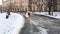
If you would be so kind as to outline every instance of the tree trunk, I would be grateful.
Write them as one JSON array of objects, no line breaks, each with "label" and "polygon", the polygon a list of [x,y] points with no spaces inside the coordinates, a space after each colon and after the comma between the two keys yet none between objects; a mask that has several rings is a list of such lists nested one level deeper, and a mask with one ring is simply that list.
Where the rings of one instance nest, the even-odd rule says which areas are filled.
[{"label": "tree trunk", "polygon": [[10,15],[10,11],[7,11],[7,14]]},{"label": "tree trunk", "polygon": [[51,14],[51,7],[49,7],[49,11],[48,12],[50,16]]},{"label": "tree trunk", "polygon": [[7,12],[6,19],[8,19],[10,14],[10,13],[9,9]]},{"label": "tree trunk", "polygon": [[1,12],[2,14],[2,9]]}]

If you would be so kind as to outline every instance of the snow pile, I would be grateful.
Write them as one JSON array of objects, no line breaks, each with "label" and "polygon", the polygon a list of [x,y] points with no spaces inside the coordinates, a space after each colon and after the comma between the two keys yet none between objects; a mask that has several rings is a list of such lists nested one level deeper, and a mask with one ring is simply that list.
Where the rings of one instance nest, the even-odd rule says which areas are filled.
[{"label": "snow pile", "polygon": [[2,13],[2,15],[0,12],[0,34],[18,34],[23,26],[24,26],[24,21],[25,21],[22,15],[20,15],[16,13],[11,13],[11,14],[7,20],[6,17],[6,13]]},{"label": "snow pile", "polygon": [[53,12],[53,16],[48,14],[48,12],[34,12],[34,14],[38,14],[47,16],[55,18],[58,18],[59,20],[60,16],[60,12]]}]

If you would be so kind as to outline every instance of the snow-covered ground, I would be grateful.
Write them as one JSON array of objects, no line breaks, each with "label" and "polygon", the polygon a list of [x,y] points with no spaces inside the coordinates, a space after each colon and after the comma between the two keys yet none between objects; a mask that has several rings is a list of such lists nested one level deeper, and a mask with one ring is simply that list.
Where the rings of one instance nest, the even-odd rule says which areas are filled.
[{"label": "snow-covered ground", "polygon": [[[2,13],[2,15],[0,12],[0,34],[19,34],[20,30],[22,29],[20,28],[23,28],[25,21],[24,17],[22,15],[15,13],[11,13],[11,14],[7,20],[6,17],[6,13]],[[46,29],[40,27],[39,29],[41,30],[40,33],[43,34],[48,34]]]},{"label": "snow-covered ground", "polygon": [[23,16],[19,14],[15,13],[11,13],[11,14],[7,20],[6,17],[6,13],[2,13],[2,15],[0,12],[0,34],[18,34],[23,26],[24,26],[25,21]]},{"label": "snow-covered ground", "polygon": [[46,16],[55,18],[60,19],[60,12],[53,12],[53,16],[48,14],[48,12],[34,12],[34,14],[46,15],[44,16]]},{"label": "snow-covered ground", "polygon": [[50,30],[40,27],[37,28],[41,30],[39,32],[42,34],[49,34],[46,32]]},{"label": "snow-covered ground", "polygon": [[[40,31],[35,33],[42,34],[48,34],[48,32],[49,30],[42,27],[38,27],[37,25],[37,29]],[[33,20],[29,20],[35,25],[39,24],[35,21]]]}]

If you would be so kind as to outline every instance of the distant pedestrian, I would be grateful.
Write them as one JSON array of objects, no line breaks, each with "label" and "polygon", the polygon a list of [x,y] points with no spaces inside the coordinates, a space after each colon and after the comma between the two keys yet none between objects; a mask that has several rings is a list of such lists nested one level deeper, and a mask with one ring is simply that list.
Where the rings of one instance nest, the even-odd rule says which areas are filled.
[{"label": "distant pedestrian", "polygon": [[28,14],[27,12],[25,16],[28,17],[29,17]]},{"label": "distant pedestrian", "polygon": [[29,10],[26,14],[26,17],[30,17],[31,14]]},{"label": "distant pedestrian", "polygon": [[30,17],[30,12],[28,12],[28,16]]}]

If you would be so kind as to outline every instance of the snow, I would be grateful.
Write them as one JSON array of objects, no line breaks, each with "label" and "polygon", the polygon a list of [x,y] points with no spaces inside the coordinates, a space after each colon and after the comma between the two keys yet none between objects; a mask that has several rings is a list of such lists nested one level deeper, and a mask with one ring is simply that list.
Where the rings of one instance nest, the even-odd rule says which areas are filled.
[{"label": "snow", "polygon": [[53,12],[53,16],[48,14],[48,12],[36,12],[33,14],[45,15],[46,16],[55,18],[60,19],[60,12]]},{"label": "snow", "polygon": [[[48,32],[49,30],[50,29],[46,29],[42,27],[39,27],[37,26],[37,29],[40,31],[35,33],[37,33],[40,34],[38,33],[44,34],[48,34],[47,30]],[[35,21],[31,20],[30,20],[34,25],[38,25],[37,24]]]},{"label": "snow", "polygon": [[2,0],[0,0],[0,5],[2,5]]},{"label": "snow", "polygon": [[7,20],[6,17],[6,13],[2,13],[2,15],[0,12],[0,34],[18,34],[20,31],[22,27],[23,29],[24,24],[24,20],[25,21],[23,16],[19,14],[15,13],[11,13],[11,14]]},{"label": "snow", "polygon": [[43,34],[49,34],[47,32],[48,30],[44,28],[40,27],[37,28],[40,29],[40,33]]}]

